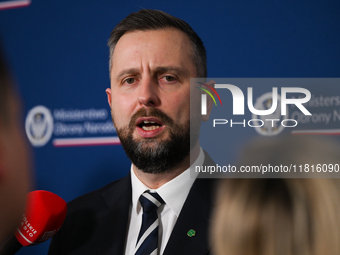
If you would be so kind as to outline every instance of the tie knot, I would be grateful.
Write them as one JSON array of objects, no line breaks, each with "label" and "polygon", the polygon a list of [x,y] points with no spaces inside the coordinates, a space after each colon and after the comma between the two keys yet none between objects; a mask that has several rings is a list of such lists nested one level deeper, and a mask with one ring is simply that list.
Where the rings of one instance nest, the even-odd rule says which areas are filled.
[{"label": "tie knot", "polygon": [[152,193],[148,191],[146,192],[145,192],[140,196],[139,200],[143,208],[143,212],[155,212],[158,210],[159,206],[165,203],[162,198],[157,194],[159,193]]}]

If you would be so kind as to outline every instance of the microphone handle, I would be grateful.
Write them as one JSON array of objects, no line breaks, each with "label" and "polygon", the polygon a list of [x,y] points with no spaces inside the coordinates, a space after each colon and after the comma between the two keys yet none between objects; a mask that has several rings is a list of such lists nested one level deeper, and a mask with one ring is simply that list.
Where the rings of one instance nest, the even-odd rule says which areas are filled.
[{"label": "microphone handle", "polygon": [[14,235],[13,237],[12,237],[0,247],[0,255],[12,255],[18,252],[23,246],[17,239]]}]

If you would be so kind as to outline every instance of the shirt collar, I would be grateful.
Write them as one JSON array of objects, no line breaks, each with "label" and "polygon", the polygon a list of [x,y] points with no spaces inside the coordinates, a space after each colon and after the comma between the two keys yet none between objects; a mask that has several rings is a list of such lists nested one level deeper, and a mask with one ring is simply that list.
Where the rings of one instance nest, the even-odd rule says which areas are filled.
[{"label": "shirt collar", "polygon": [[[145,184],[141,182],[135,174],[131,164],[131,172],[132,194],[132,209],[138,214],[140,211],[140,204],[138,203],[140,195],[149,189],[152,192],[157,192],[162,198],[169,207],[176,215],[178,217],[181,210],[192,186],[198,174],[199,173],[195,173],[194,176],[190,177],[190,168],[187,169],[182,173],[170,181],[155,190],[148,188]],[[205,157],[203,150],[200,147],[200,152],[198,157],[193,165],[203,165]]]}]

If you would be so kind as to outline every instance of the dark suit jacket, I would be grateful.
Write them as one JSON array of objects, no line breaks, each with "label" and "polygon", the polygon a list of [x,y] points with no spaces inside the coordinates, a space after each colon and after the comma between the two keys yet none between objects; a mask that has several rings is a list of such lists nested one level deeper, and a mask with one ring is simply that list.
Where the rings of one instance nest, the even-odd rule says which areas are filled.
[{"label": "dark suit jacket", "polygon": [[[128,176],[112,183],[100,189],[80,197],[70,202],[68,206],[68,213],[61,229],[52,240],[49,251],[49,255],[86,255],[90,254],[97,255],[123,255],[124,253],[129,221],[129,215],[132,198],[131,179],[130,174]],[[165,249],[163,255],[179,255],[183,254],[202,255],[209,254],[209,247],[208,243],[210,214],[212,210],[213,197],[215,182],[213,179],[196,179],[190,191],[181,211]],[[214,164],[212,160],[206,152],[205,155],[205,164]],[[192,229],[196,231],[195,236],[190,237],[186,234]]]}]

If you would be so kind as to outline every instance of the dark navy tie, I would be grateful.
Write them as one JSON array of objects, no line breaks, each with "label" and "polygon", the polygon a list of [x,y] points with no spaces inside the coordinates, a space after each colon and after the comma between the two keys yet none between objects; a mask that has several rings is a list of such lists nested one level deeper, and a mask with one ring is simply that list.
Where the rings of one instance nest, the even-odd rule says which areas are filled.
[{"label": "dark navy tie", "polygon": [[142,222],[141,228],[138,237],[136,247],[136,251],[135,255],[158,255],[158,235],[159,223],[157,211],[160,206],[165,203],[161,197],[156,193],[151,193],[147,191],[140,196],[139,201],[143,209]]}]

